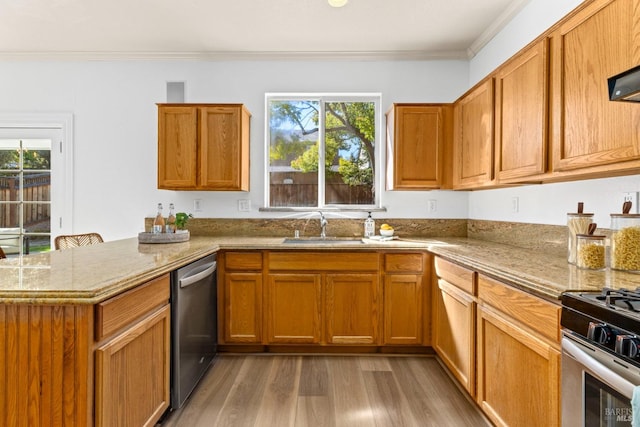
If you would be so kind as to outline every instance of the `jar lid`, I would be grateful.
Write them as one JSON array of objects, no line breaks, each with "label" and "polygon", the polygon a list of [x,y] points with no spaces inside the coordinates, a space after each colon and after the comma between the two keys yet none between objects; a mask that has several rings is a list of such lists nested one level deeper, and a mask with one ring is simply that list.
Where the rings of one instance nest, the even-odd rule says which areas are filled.
[{"label": "jar lid", "polygon": [[567,213],[568,216],[583,217],[593,217],[594,215],[594,213]]},{"label": "jar lid", "polygon": [[627,218],[636,219],[640,218],[640,214],[627,214],[617,213],[613,213],[609,215],[613,218]]}]

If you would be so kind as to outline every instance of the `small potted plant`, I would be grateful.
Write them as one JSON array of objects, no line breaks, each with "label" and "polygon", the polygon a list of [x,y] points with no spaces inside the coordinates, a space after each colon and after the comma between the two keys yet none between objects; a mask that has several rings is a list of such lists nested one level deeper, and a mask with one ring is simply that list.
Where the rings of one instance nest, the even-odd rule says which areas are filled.
[{"label": "small potted plant", "polygon": [[175,214],[176,220],[176,233],[185,233],[189,231],[185,229],[187,223],[189,219],[193,217],[193,215],[182,212],[181,212]]}]

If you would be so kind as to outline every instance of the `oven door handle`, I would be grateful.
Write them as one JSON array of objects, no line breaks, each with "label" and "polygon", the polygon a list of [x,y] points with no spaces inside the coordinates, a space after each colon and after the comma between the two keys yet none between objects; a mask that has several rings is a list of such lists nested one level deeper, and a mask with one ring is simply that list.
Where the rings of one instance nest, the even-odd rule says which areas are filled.
[{"label": "oven door handle", "polygon": [[628,381],[605,366],[590,356],[569,339],[563,336],[561,345],[564,352],[573,358],[583,366],[595,374],[605,383],[626,397],[630,399],[632,398],[635,385]]},{"label": "oven door handle", "polygon": [[211,275],[215,271],[217,266],[217,262],[215,261],[206,265],[204,270],[198,273],[188,276],[184,277],[179,280],[179,284],[180,288],[184,288],[196,283],[204,278]]}]

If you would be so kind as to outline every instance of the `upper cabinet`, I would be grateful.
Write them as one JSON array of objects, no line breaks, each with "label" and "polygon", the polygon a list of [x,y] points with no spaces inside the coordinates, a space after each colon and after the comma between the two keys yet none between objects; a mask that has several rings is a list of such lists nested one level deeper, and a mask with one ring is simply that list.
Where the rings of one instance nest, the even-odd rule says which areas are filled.
[{"label": "upper cabinet", "polygon": [[200,190],[249,191],[249,128],[250,114],[242,104],[158,104],[158,188],[177,190]]},{"label": "upper cabinet", "polygon": [[596,0],[561,23],[551,35],[552,63],[551,75],[552,109],[551,120],[554,172],[576,171],[597,176],[604,173],[610,174],[617,171],[637,169],[640,165],[640,105],[622,102],[609,102],[607,78],[640,64],[640,8],[637,0]]},{"label": "upper cabinet", "polygon": [[548,104],[548,39],[544,38],[522,52],[502,66],[496,73],[495,138],[496,176],[499,183],[522,182],[523,178],[544,174],[547,170],[548,134],[547,130]]},{"label": "upper cabinet", "polygon": [[492,184],[494,180],[493,166],[494,152],[494,79],[491,77],[478,84],[457,101],[454,108],[454,136],[453,159],[453,186],[458,189],[483,187]]},{"label": "upper cabinet", "polygon": [[450,172],[451,168],[445,165],[446,151],[451,145],[451,131],[452,105],[443,104],[394,104],[387,113],[387,141],[388,145],[387,186],[388,190],[417,190],[451,188],[450,180],[445,174]]}]

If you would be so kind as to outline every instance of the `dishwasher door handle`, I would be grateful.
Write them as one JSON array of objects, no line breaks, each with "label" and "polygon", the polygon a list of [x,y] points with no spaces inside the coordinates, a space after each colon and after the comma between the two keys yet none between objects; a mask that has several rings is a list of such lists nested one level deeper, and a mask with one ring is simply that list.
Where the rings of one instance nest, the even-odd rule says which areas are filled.
[{"label": "dishwasher door handle", "polygon": [[217,266],[217,262],[215,261],[211,263],[206,265],[205,264],[206,268],[202,271],[193,275],[187,276],[179,280],[179,284],[180,288],[184,288],[189,286],[205,278],[215,272]]}]

